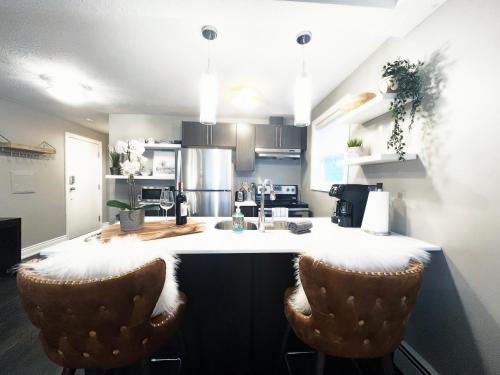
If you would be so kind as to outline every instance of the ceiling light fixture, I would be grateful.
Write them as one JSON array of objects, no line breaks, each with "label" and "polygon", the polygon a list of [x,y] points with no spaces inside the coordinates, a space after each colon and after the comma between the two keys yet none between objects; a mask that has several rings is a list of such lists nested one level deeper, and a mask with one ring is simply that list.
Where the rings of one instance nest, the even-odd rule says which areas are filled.
[{"label": "ceiling light fixture", "polygon": [[305,64],[305,45],[311,41],[312,33],[308,31],[305,31],[298,34],[296,38],[297,43],[302,46],[302,67],[301,72],[297,78],[295,83],[294,94],[294,122],[295,126],[306,126],[310,125],[311,119],[311,113],[312,91],[310,78],[307,74]]},{"label": "ceiling light fixture", "polygon": [[250,111],[256,107],[260,103],[261,99],[259,92],[257,90],[250,87],[241,87],[234,90],[233,94],[232,103],[235,107],[241,110],[246,112]]},{"label": "ceiling light fixture", "polygon": [[211,71],[210,50],[210,42],[217,38],[217,31],[215,27],[211,26],[204,26],[202,29],[202,36],[208,41],[208,54],[207,67],[206,71],[202,74],[200,84],[200,123],[207,125],[214,125],[216,122],[217,100],[218,89],[217,78],[215,74]]},{"label": "ceiling light fixture", "polygon": [[70,79],[67,77],[57,79],[43,74],[38,77],[45,82],[47,92],[56,99],[71,105],[79,105],[92,100],[92,87]]}]

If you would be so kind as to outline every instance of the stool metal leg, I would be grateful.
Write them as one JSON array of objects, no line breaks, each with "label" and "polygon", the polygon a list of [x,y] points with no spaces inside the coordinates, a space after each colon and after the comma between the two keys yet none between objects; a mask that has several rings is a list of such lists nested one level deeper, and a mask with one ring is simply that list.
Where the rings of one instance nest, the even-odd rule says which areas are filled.
[{"label": "stool metal leg", "polygon": [[[287,324],[284,335],[282,343],[280,352],[280,356],[276,370],[277,373],[281,364],[281,361],[284,359],[287,369],[288,375],[292,375],[292,370],[289,362],[288,359],[289,356],[301,355],[306,354],[313,354],[317,352],[313,351],[305,351],[287,352],[286,349],[289,338],[291,332],[291,328],[289,324]],[[324,356],[323,358],[323,365],[324,363]]]},{"label": "stool metal leg", "polygon": [[321,352],[318,352],[317,355],[316,364],[315,375],[323,375],[324,371],[325,361],[325,354]]}]

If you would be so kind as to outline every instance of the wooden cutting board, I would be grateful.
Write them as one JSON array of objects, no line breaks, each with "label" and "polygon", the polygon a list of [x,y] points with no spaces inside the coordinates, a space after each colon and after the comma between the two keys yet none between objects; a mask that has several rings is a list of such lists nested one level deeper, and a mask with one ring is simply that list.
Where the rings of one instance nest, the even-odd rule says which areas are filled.
[{"label": "wooden cutting board", "polygon": [[171,220],[166,223],[159,221],[145,222],[143,229],[136,231],[129,231],[125,232],[120,230],[120,225],[119,223],[103,227],[101,235],[101,242],[107,242],[114,237],[120,237],[130,235],[135,235],[142,240],[146,241],[158,239],[178,236],[202,232],[205,230],[205,223],[197,221],[189,217],[186,225],[175,225],[175,219]]}]

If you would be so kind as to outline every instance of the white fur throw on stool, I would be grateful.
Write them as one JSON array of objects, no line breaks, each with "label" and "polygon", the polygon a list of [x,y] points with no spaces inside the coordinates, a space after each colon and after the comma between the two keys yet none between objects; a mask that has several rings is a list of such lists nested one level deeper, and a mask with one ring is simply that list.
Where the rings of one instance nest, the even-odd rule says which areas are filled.
[{"label": "white fur throw on stool", "polygon": [[40,275],[56,279],[75,279],[79,280],[117,276],[139,267],[157,258],[164,259],[166,266],[166,276],[164,286],[154,310],[152,316],[156,316],[163,313],[171,314],[176,310],[180,302],[176,277],[176,271],[179,260],[176,256],[168,254],[165,248],[165,243],[160,241],[142,241],[135,236],[115,237],[109,242],[104,244],[95,240],[88,242],[83,242],[70,241],[59,244],[47,258],[37,262],[22,263],[19,268],[27,267]]},{"label": "white fur throw on stool", "polygon": [[[305,252],[303,255],[312,256],[316,261],[321,261],[334,267],[356,271],[375,272],[395,272],[404,270],[412,257],[419,260],[425,264],[430,258],[429,254],[424,250],[418,249],[386,249],[382,250],[374,248],[370,250],[336,249],[332,248],[327,250]],[[296,288],[290,299],[292,306],[299,311],[307,315],[311,314],[311,309],[306,295],[301,283],[299,272],[299,256],[295,261]]]}]

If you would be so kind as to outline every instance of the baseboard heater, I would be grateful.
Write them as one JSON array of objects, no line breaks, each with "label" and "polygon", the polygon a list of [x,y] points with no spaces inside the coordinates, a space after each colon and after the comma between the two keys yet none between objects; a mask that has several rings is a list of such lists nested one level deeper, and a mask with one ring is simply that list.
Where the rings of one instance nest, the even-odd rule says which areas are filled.
[{"label": "baseboard heater", "polygon": [[398,348],[395,352],[394,359],[395,364],[401,372],[405,375],[439,375],[439,373],[433,369],[431,365],[426,361],[407,343],[403,342]]}]

